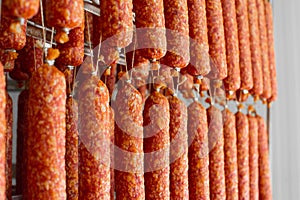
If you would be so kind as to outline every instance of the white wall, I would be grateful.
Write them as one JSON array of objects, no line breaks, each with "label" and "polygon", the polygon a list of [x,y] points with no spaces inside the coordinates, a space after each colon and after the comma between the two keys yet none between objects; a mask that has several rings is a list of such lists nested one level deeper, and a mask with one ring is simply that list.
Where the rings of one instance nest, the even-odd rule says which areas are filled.
[{"label": "white wall", "polygon": [[275,42],[278,78],[279,90],[279,99],[273,106],[271,114],[272,118],[271,138],[272,150],[273,187],[274,200],[300,200],[300,8],[300,0],[273,0],[274,23],[275,29]]}]

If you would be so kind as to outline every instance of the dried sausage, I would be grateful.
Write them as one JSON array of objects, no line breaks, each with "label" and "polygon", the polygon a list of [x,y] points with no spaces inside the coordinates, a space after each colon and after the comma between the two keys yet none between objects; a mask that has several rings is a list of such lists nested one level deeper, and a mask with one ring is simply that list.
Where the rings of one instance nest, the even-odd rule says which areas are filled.
[{"label": "dried sausage", "polygon": [[[111,147],[111,153],[110,157],[111,161],[110,170],[110,199],[114,199],[115,195],[115,172],[114,158],[115,160],[114,151],[114,147],[115,146]],[[114,134],[115,128],[115,116],[114,111],[111,106],[110,109],[110,127],[109,133],[110,131],[110,140],[111,144],[115,145],[115,132]]]},{"label": "dried sausage", "polygon": [[209,166],[210,172],[209,170],[210,180],[210,199],[215,200],[225,200],[226,198],[225,174],[224,167],[224,147],[223,126],[222,115],[221,111],[217,108],[212,106],[207,109],[207,117],[209,130],[208,135],[208,146],[210,151],[209,154]]},{"label": "dried sausage", "polygon": [[174,96],[168,97],[170,109],[170,126],[169,124],[170,142],[171,145],[170,150],[170,162],[171,160],[170,169],[170,199],[189,199],[188,180],[188,143],[187,122],[188,118],[187,117],[187,108],[184,103],[178,98]]},{"label": "dried sausage", "polygon": [[6,113],[5,111],[6,117],[6,199],[11,200],[12,198],[12,137],[13,135],[12,131],[13,127],[13,105],[12,99],[8,93],[6,93]]},{"label": "dried sausage", "polygon": [[270,73],[271,81],[272,95],[270,99],[267,100],[270,101],[274,101],[276,100],[278,95],[277,86],[277,80],[276,69],[275,58],[274,39],[274,33],[272,7],[271,3],[269,1],[265,1],[265,5],[266,23],[267,28],[268,46],[269,61]]},{"label": "dried sausage", "polygon": [[167,53],[160,62],[171,67],[176,67],[183,68],[187,66],[190,60],[189,43],[189,34],[188,13],[187,0],[164,0],[164,4],[165,24],[167,31]]},{"label": "dried sausage", "polygon": [[138,45],[141,50],[141,55],[147,59],[155,59],[157,60],[163,57],[166,53],[166,38],[165,21],[163,0],[151,0],[147,1],[133,0],[133,10],[135,13],[135,22],[137,30]]},{"label": "dried sausage", "polygon": [[5,77],[3,71],[3,66],[0,61],[0,197],[1,199],[5,199],[6,197],[6,189],[5,191],[6,185],[5,171],[6,155],[6,147],[5,149],[6,143],[6,121],[5,117],[6,103],[6,92],[5,90],[6,86]]},{"label": "dried sausage", "polygon": [[26,21],[22,26],[20,23],[13,21],[15,20],[11,17],[6,16],[2,15],[1,17],[0,32],[0,49],[13,49],[18,50],[22,49],[25,45],[26,41],[26,27],[27,29]]},{"label": "dried sausage", "polygon": [[238,30],[239,45],[240,59],[240,70],[241,84],[240,89],[243,90],[248,90],[252,89],[253,85],[253,79],[251,61],[250,40],[249,30],[248,11],[248,4],[246,0],[235,0],[236,6],[236,11]]},{"label": "dried sausage", "polygon": [[63,44],[58,44],[57,47],[59,49],[60,55],[56,60],[57,65],[61,66],[61,65],[65,66],[70,65],[75,67],[81,65],[83,61],[84,55],[84,27],[82,26],[71,30],[69,34],[69,41]]},{"label": "dried sausage", "polygon": [[66,103],[66,157],[65,155],[66,163],[66,181],[67,199],[70,200],[77,200],[78,198],[78,167],[79,163],[78,158],[78,142],[79,144],[78,133],[77,125],[78,123],[78,105],[75,99],[71,98],[73,97],[68,97]]},{"label": "dried sausage", "polygon": [[189,165],[188,169],[189,179],[189,195],[190,199],[202,199],[206,200],[210,199],[209,176],[209,172],[208,139],[208,128],[206,110],[201,104],[197,102],[193,102],[188,108],[188,136],[189,134],[188,143],[190,144],[188,152],[188,159]]},{"label": "dried sausage", "polygon": [[[145,171],[144,177],[145,185],[145,199],[150,200],[157,200],[155,199],[168,200],[170,197],[170,193],[169,188],[170,184],[169,173],[170,175],[169,158],[169,145],[170,141],[169,130],[169,123],[170,119],[169,104],[167,98],[157,91],[154,91],[146,100],[143,114],[144,124],[144,151],[145,155],[157,151],[160,153],[156,156],[152,154],[147,161],[145,156]],[[153,169],[147,165],[155,164]]]},{"label": "dried sausage", "polygon": [[[109,146],[110,142],[110,130],[109,126],[111,123],[109,113],[109,93],[106,86],[97,76],[91,75],[85,79],[78,89],[79,91],[78,95],[79,115],[79,133],[80,137],[79,154],[79,199],[101,199],[106,200],[110,199],[110,189],[111,185],[110,180],[110,150]],[[97,144],[93,142],[97,140]]]},{"label": "dried sausage", "polygon": [[248,119],[246,115],[241,112],[239,112],[235,115],[236,119],[236,123],[237,141],[237,152],[238,174],[239,178],[238,181],[239,195],[239,199],[250,199],[250,195],[249,190],[250,190],[249,163],[249,130]]},{"label": "dried sausage", "polygon": [[263,80],[262,67],[261,50],[262,52],[260,45],[260,33],[258,23],[258,12],[257,7],[256,0],[248,0],[248,9],[249,25],[250,39],[251,59],[252,63],[253,81],[253,87],[251,91],[252,95],[258,96],[262,93],[263,89]]},{"label": "dried sausage", "polygon": [[28,0],[24,1],[20,0],[4,0],[2,3],[2,11],[7,15],[8,15],[20,18],[28,19],[32,17],[37,14],[39,7],[39,0]]},{"label": "dried sausage", "polygon": [[225,40],[223,20],[222,11],[222,7],[221,0],[207,0],[206,3],[206,9],[207,21],[208,31],[209,51],[211,58],[211,70],[208,76],[213,79],[221,79],[221,80],[227,77],[227,72],[226,53]]},{"label": "dried sausage", "polygon": [[187,0],[188,5],[189,25],[190,47],[190,63],[187,67],[188,69],[188,73],[194,76],[201,75],[203,76],[208,74],[210,70],[209,49],[207,30],[206,7],[205,0]]},{"label": "dried sausage", "polygon": [[236,13],[235,0],[221,0],[222,4],[223,11],[224,27],[226,46],[227,67],[228,75],[224,80],[224,85],[227,92],[229,91],[233,91],[234,92],[240,88],[241,81],[239,63],[239,54],[238,31],[237,26]]},{"label": "dried sausage", "polygon": [[116,198],[122,200],[131,199],[135,199],[140,200],[145,199],[144,180],[143,168],[144,164],[143,151],[143,111],[142,106],[143,106],[141,94],[129,83],[125,83],[120,89],[116,97],[115,108],[116,112],[115,121],[116,121],[115,132],[115,144],[124,151],[134,153],[139,155],[133,157],[132,154],[127,154],[121,159],[115,159],[116,165],[126,166],[126,170],[122,171],[116,170],[115,176],[117,181],[115,182],[116,192]]},{"label": "dried sausage", "polygon": [[266,127],[266,124],[263,118],[259,116],[256,117],[258,124],[258,141],[259,161],[259,199],[266,200],[270,200],[272,199],[271,178],[270,164],[269,157],[269,152],[268,135]]},{"label": "dried sausage", "polygon": [[255,117],[250,115],[248,115],[249,127],[249,161],[250,181],[250,199],[257,200],[259,199],[259,168],[258,161],[259,157],[258,152],[258,126],[257,121]]},{"label": "dried sausage", "polygon": [[18,53],[8,50],[10,51],[1,50],[0,48],[0,61],[3,63],[4,67],[4,71],[7,72],[11,72],[14,68],[15,64],[15,60],[18,56]]},{"label": "dried sausage", "polygon": [[65,155],[65,133],[66,123],[65,119],[66,107],[66,85],[64,75],[57,69],[53,66],[43,65],[33,75],[30,82],[29,90],[28,115],[29,120],[28,143],[28,168],[27,172],[28,190],[28,199],[66,199],[66,188]]},{"label": "dried sausage", "polygon": [[48,26],[51,27],[55,27],[56,29],[60,29],[65,28],[72,29],[78,27],[80,27],[83,23],[84,25],[84,1],[82,0],[71,0],[73,1],[67,0],[57,0],[59,1],[46,0],[46,21]]},{"label": "dried sausage", "polygon": [[234,115],[229,109],[225,109],[223,112],[224,130],[224,146],[225,166],[225,170],[226,192],[226,198],[229,199],[234,200],[238,200],[239,198],[238,187],[238,176],[237,155],[237,137],[235,128],[236,128],[235,116]]},{"label": "dried sausage", "polygon": [[132,42],[133,30],[133,15],[132,11],[133,7],[132,0],[116,0],[114,1],[102,1],[100,5],[100,10],[101,14],[100,17],[100,21],[102,29],[102,36],[104,41],[107,40],[108,44],[115,47],[123,48],[127,46]]},{"label": "dried sausage", "polygon": [[262,63],[263,83],[263,91],[261,95],[262,98],[266,98],[267,99],[271,97],[272,93],[271,83],[270,70],[268,50],[268,39],[266,21],[265,11],[264,0],[257,0],[258,17],[258,21],[260,34],[260,44],[262,52],[261,59],[262,57]]}]

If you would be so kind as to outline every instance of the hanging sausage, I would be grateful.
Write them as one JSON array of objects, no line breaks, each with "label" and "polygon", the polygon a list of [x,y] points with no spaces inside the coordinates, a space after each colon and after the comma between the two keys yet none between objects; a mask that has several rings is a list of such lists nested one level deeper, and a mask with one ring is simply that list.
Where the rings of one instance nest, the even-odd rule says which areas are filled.
[{"label": "hanging sausage", "polygon": [[189,166],[188,170],[189,176],[189,195],[190,199],[201,199],[208,200],[210,199],[209,182],[209,166],[208,137],[207,132],[208,134],[208,128],[206,110],[199,102],[195,102],[188,106],[188,128],[189,142],[190,146],[189,147],[188,158]]},{"label": "hanging sausage", "polygon": [[1,62],[0,63],[0,125],[0,174],[0,198],[5,200],[6,196],[6,178],[5,174],[6,152],[5,148],[6,140],[6,120],[5,116],[6,102],[6,85],[3,66]]},{"label": "hanging sausage", "polygon": [[33,75],[31,79],[29,88],[30,92],[28,106],[29,127],[28,132],[28,163],[27,178],[29,187],[28,188],[28,199],[66,199],[66,187],[65,154],[65,131],[66,125],[65,121],[66,101],[66,86],[64,74],[53,66],[43,65]]}]

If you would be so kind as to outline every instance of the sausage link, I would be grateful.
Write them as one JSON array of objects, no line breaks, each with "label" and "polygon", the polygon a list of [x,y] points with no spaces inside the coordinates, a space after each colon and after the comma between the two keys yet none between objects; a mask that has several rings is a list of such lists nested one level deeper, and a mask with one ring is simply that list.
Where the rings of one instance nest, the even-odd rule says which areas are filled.
[{"label": "sausage link", "polygon": [[257,0],[258,17],[258,21],[260,34],[260,44],[262,52],[262,57],[261,55],[262,60],[262,64],[263,82],[263,91],[261,95],[262,98],[266,98],[267,99],[271,97],[272,93],[271,83],[270,70],[268,50],[268,39],[266,21],[265,11],[264,0]]},{"label": "sausage link", "polygon": [[133,15],[132,11],[133,7],[132,0],[116,0],[114,1],[102,1],[100,5],[101,19],[102,32],[103,40],[108,40],[109,45],[112,46],[123,48],[127,46],[132,42],[133,30]]},{"label": "sausage link", "polygon": [[133,11],[136,13],[135,22],[137,30],[137,35],[138,41],[138,45],[141,49],[141,55],[147,59],[159,59],[163,57],[166,53],[166,44],[167,46],[166,40],[165,21],[163,0],[149,0],[147,1],[133,0]]},{"label": "sausage link", "polygon": [[5,166],[6,170],[6,198],[7,200],[11,200],[12,198],[12,141],[13,117],[13,105],[12,99],[8,93],[6,93],[6,109],[5,113],[6,117],[6,168]]},{"label": "sausage link", "polygon": [[236,119],[236,123],[237,141],[237,154],[238,172],[239,180],[238,178],[239,195],[239,199],[250,199],[250,195],[249,191],[250,189],[249,185],[250,183],[249,178],[250,180],[249,173],[249,130],[248,119],[246,115],[240,112],[239,112],[235,115]]},{"label": "sausage link", "polygon": [[78,27],[80,27],[83,23],[84,25],[84,1],[82,0],[60,0],[54,1],[50,0],[46,0],[46,5],[45,3],[46,11],[45,15],[47,25],[50,27],[55,27],[56,29],[60,29],[65,28],[72,29]]},{"label": "sausage link", "polygon": [[250,199],[257,200],[259,199],[259,168],[258,161],[259,157],[258,152],[258,124],[256,118],[250,115],[248,115],[249,127],[249,161],[250,181]]},{"label": "sausage link", "polygon": [[189,43],[189,34],[188,13],[187,0],[164,0],[164,7],[165,23],[167,31],[167,53],[161,61],[161,63],[171,67],[176,67],[183,68],[187,66],[190,60]]},{"label": "sausage link", "polygon": [[14,69],[15,65],[15,61],[18,56],[18,53],[17,53],[13,51],[7,51],[0,49],[0,61],[3,63],[4,67],[4,71],[6,72],[10,72]]},{"label": "sausage link", "polygon": [[2,3],[2,9],[5,14],[6,15],[15,16],[13,17],[28,19],[32,17],[37,14],[39,7],[39,0],[28,0],[24,1],[20,0],[4,0]]},{"label": "sausage link", "polygon": [[58,67],[62,65],[65,66],[70,65],[75,67],[81,65],[83,61],[84,55],[84,26],[82,26],[71,30],[69,34],[69,41],[63,44],[58,43],[57,48],[59,49],[60,55],[56,60],[56,62],[58,65]]},{"label": "sausage link", "polygon": [[29,79],[34,71],[43,65],[43,50],[41,45],[41,41],[40,41],[28,36],[26,39],[26,44],[22,50],[18,51],[18,57],[15,62],[15,70],[14,70],[10,73],[11,78],[15,79],[16,80],[20,80],[21,77],[13,75],[16,69],[18,72],[18,70],[26,75],[27,76],[23,78],[26,80]]},{"label": "sausage link", "polygon": [[169,130],[170,115],[169,108],[169,104],[167,98],[160,93],[155,90],[146,100],[143,114],[144,124],[144,150],[145,156],[156,151],[160,152],[159,156],[154,156],[154,158],[150,156],[150,160],[145,160],[145,169],[148,169],[146,164],[150,164],[154,163],[156,169],[145,171],[144,177],[145,185],[145,196],[147,200],[154,200],[158,199],[165,200],[170,200],[170,192],[169,188],[170,184],[169,173],[170,175],[169,158],[169,145],[170,141]]},{"label": "sausage link", "polygon": [[232,91],[234,92],[240,88],[241,82],[239,63],[239,53],[238,32],[236,14],[235,0],[221,0],[222,4],[223,12],[224,25],[225,37],[226,46],[227,66],[228,75],[226,79],[225,77],[224,84],[225,88],[228,93],[228,91]]},{"label": "sausage link", "polygon": [[64,75],[58,69],[53,66],[43,65],[33,75],[30,82],[29,90],[28,115],[29,120],[28,143],[28,168],[27,172],[28,189],[28,199],[66,199],[66,187],[65,154],[65,133],[66,123],[65,119],[66,107],[66,85]]},{"label": "sausage link", "polygon": [[209,53],[212,61],[211,66],[211,70],[208,76],[213,79],[221,79],[221,80],[227,77],[227,71],[226,54],[225,39],[223,22],[222,7],[221,0],[207,0],[206,3],[207,24],[208,28]]},{"label": "sausage link", "polygon": [[145,199],[144,180],[143,168],[144,164],[143,151],[143,102],[141,94],[129,83],[125,83],[122,87],[118,92],[116,99],[116,116],[115,139],[116,146],[128,153],[129,152],[134,153],[139,155],[133,157],[132,154],[126,155],[121,159],[116,159],[115,161],[117,166],[126,166],[126,170],[123,171],[119,170],[115,171],[116,180],[119,180],[115,183],[116,191],[116,198],[122,200],[131,199],[135,199],[140,200]]},{"label": "sausage link", "polygon": [[6,199],[6,180],[5,175],[6,151],[6,120],[5,116],[6,106],[6,85],[3,67],[2,63],[0,61],[0,199]]},{"label": "sausage link", "polygon": [[236,11],[238,30],[239,45],[240,59],[240,69],[241,85],[240,89],[243,90],[248,90],[252,89],[253,85],[253,78],[251,61],[250,40],[249,28],[248,13],[248,5],[247,0],[235,0],[236,6]]},{"label": "sausage link", "polygon": [[209,48],[207,30],[206,7],[205,0],[187,0],[188,7],[189,25],[190,47],[190,63],[187,68],[189,74],[194,76],[201,75],[203,76],[208,74],[210,70],[209,52]]},{"label": "sausage link", "polygon": [[28,129],[28,125],[29,121],[28,116],[28,106],[29,94],[29,90],[26,89],[21,92],[18,99],[18,109],[17,130],[17,164],[16,175],[17,173],[16,180],[16,186],[17,194],[22,194],[23,199],[27,199],[28,198],[27,191],[27,151]]},{"label": "sausage link", "polygon": [[173,96],[168,99],[170,108],[170,123],[169,127],[170,139],[170,144],[172,144],[170,150],[170,158],[171,162],[170,169],[170,199],[176,200],[177,199],[189,199],[188,178],[188,143],[187,122],[188,118],[187,117],[187,108],[183,102],[178,98]]},{"label": "sausage link", "polygon": [[78,198],[78,163],[79,165],[78,156],[78,132],[77,128],[78,120],[78,105],[76,101],[76,100],[71,97],[68,97],[66,103],[66,157],[65,155],[66,163],[66,179],[67,199],[70,200],[77,200]]},{"label": "sausage link", "polygon": [[[107,88],[103,82],[96,76],[93,75],[86,78],[79,88],[78,100],[79,108],[79,132],[80,136],[79,155],[79,199],[86,200],[97,199],[110,200],[110,150],[109,146],[110,140],[109,126],[111,123],[109,113],[109,93]],[[93,141],[99,141],[96,143]]]},{"label": "sausage link", "polygon": [[238,176],[237,155],[237,145],[236,124],[235,118],[234,114],[228,109],[223,110],[223,117],[224,125],[223,129],[224,133],[224,147],[225,165],[225,169],[226,191],[226,198],[230,200],[238,200],[239,198],[238,187]]},{"label": "sausage link", "polygon": [[271,200],[272,198],[271,177],[270,165],[269,158],[269,152],[268,135],[266,127],[266,124],[263,118],[257,115],[256,120],[257,118],[258,128],[258,141],[259,161],[259,199],[266,200]]},{"label": "sausage link", "polygon": [[25,46],[26,42],[26,34],[27,22],[25,22],[22,26],[21,24],[14,21],[14,18],[2,15],[1,17],[0,32],[0,49],[12,49],[19,50],[23,48]]},{"label": "sausage link", "polygon": [[209,150],[210,150],[209,155],[209,165],[210,173],[209,171],[210,179],[210,199],[215,200],[219,200],[226,199],[226,188],[225,181],[224,158],[224,140],[223,133],[222,114],[220,110],[213,106],[207,109],[207,117],[209,130],[208,134]]},{"label": "sausage link", "polygon": [[251,91],[252,95],[259,96],[263,91],[263,80],[262,67],[261,50],[262,52],[260,45],[260,34],[258,22],[258,12],[257,7],[256,0],[248,0],[248,11],[249,23],[250,39],[251,59],[252,64],[253,80],[253,87]]},{"label": "sausage link", "polygon": [[188,125],[189,145],[190,143],[188,154],[188,160],[189,164],[188,168],[189,180],[189,195],[190,199],[199,199],[208,200],[210,199],[209,182],[209,172],[208,139],[208,128],[206,110],[199,102],[195,102],[188,106]]},{"label": "sausage link", "polygon": [[265,3],[266,24],[267,28],[268,46],[269,64],[270,70],[271,86],[272,90],[272,94],[271,98],[268,99],[269,102],[274,101],[276,100],[278,95],[277,82],[276,67],[275,58],[274,39],[274,32],[273,21],[272,6],[270,2],[268,1],[264,1]]},{"label": "sausage link", "polygon": [[[110,172],[110,199],[113,200],[114,200],[115,194],[115,174],[114,169],[115,163],[114,158],[115,160],[114,151],[114,146],[110,148],[112,152],[110,154],[111,163]],[[110,140],[111,144],[115,145],[115,116],[114,111],[111,106],[109,109],[110,111],[110,115],[109,113],[110,119],[110,126],[109,124],[110,130],[109,129],[110,136]]]}]

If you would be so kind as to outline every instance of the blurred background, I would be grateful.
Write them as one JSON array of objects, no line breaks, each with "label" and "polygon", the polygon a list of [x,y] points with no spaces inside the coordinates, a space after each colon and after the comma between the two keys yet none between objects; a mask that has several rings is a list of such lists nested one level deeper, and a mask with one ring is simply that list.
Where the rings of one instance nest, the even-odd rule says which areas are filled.
[{"label": "blurred background", "polygon": [[295,200],[300,199],[300,78],[299,80],[300,72],[300,0],[291,0],[287,1],[283,0],[273,0],[274,27],[275,29],[275,43],[278,81],[279,97],[272,107],[271,114],[271,131],[270,135],[273,182],[273,200]]}]

